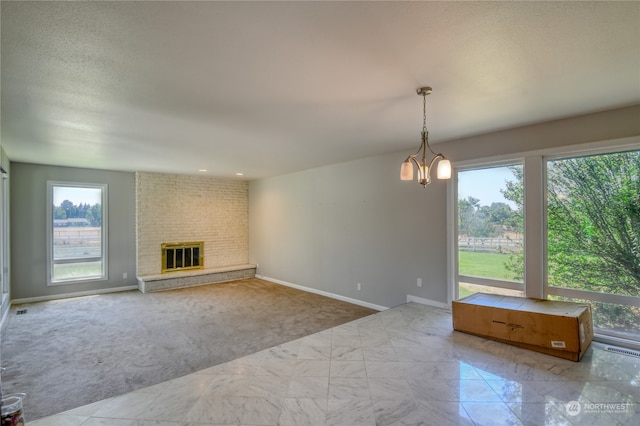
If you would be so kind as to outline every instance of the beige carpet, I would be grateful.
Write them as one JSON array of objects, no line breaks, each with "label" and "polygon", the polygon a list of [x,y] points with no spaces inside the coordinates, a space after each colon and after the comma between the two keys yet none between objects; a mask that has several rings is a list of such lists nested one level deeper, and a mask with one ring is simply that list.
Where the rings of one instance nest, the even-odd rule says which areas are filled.
[{"label": "beige carpet", "polygon": [[256,279],[247,280],[148,294],[135,291],[13,306],[2,333],[1,360],[6,370],[2,377],[3,393],[27,392],[24,409],[27,420],[32,420],[178,377],[366,316],[377,311]]}]

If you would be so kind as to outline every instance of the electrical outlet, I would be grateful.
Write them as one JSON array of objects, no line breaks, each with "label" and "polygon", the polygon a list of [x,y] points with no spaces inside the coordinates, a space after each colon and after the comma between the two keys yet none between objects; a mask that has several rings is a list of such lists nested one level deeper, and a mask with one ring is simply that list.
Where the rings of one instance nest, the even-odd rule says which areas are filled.
[{"label": "electrical outlet", "polygon": [[128,278],[128,274],[129,273],[125,272],[122,274],[122,278],[123,280]]},{"label": "electrical outlet", "polygon": [[417,287],[422,287],[422,278],[417,278]]},{"label": "electrical outlet", "polygon": [[357,283],[357,291],[361,291],[362,287],[361,283]]}]

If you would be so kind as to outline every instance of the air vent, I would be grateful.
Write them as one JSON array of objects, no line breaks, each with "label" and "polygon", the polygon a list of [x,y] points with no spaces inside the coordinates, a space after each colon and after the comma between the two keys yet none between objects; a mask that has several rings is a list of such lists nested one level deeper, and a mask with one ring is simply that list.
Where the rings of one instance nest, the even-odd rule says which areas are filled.
[{"label": "air vent", "polygon": [[626,355],[640,358],[640,352],[624,348],[617,347],[613,346],[607,346],[605,350],[611,352]]},{"label": "air vent", "polygon": [[16,315],[22,315],[27,313],[27,309],[16,310]]}]

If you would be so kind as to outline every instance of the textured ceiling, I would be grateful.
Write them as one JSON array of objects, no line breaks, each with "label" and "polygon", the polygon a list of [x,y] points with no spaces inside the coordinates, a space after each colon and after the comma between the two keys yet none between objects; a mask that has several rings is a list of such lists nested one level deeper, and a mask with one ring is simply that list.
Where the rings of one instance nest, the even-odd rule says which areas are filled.
[{"label": "textured ceiling", "polygon": [[414,90],[428,84],[435,90],[426,100],[430,140],[445,152],[447,140],[559,118],[640,103],[640,2],[104,2],[1,2],[1,58],[2,146],[13,161],[131,171],[157,171],[194,174],[205,168],[211,176],[232,176],[241,170],[249,180],[383,153],[417,149],[422,125],[422,102]]}]

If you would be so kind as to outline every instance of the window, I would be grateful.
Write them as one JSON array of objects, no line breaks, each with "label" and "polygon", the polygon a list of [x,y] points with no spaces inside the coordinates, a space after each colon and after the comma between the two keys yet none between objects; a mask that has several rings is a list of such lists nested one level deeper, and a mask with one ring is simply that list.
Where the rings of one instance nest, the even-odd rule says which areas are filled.
[{"label": "window", "polygon": [[71,283],[107,279],[107,236],[106,229],[107,219],[106,215],[107,185],[54,182],[48,182],[48,195],[49,199],[47,204],[48,226],[48,267],[49,285],[67,284]]},{"label": "window", "polygon": [[547,200],[547,293],[552,298],[561,298],[565,300],[585,300],[591,302],[595,329],[600,333],[622,338],[640,339],[640,272],[640,150],[577,157],[549,158],[546,162]]},{"label": "window", "polygon": [[462,170],[457,172],[457,238],[458,256],[457,285],[458,297],[463,297],[475,292],[496,293],[508,295],[522,296],[524,271],[523,258],[523,205],[522,192],[514,183],[523,176],[523,164],[510,164],[486,168]]},{"label": "window", "polygon": [[[498,166],[472,162],[457,164],[453,188],[457,225],[453,242],[455,262],[454,296],[459,298],[476,291],[590,303],[592,308],[596,340],[640,349],[640,144],[638,138],[631,138],[614,146],[609,142],[588,145],[568,150],[551,150],[525,154],[523,163],[505,159]],[[493,204],[501,202],[498,193],[504,197],[512,212],[498,220],[489,213]],[[502,241],[495,240],[500,229],[520,246],[506,249]],[[493,195],[485,193],[493,188]]]}]

